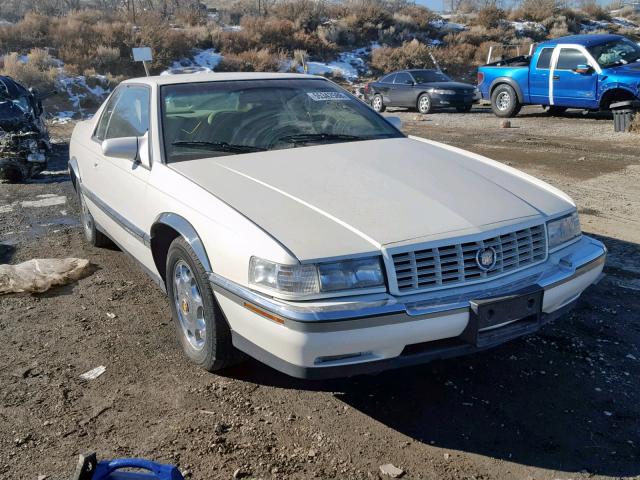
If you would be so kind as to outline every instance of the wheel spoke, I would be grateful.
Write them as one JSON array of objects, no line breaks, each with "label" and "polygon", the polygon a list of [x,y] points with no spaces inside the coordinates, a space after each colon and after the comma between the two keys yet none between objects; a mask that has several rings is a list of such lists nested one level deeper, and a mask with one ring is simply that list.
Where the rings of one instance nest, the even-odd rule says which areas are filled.
[{"label": "wheel spoke", "polygon": [[178,317],[183,334],[190,345],[193,349],[198,350],[204,348],[206,337],[206,323],[204,313],[204,303],[194,274],[189,265],[185,261],[181,260],[176,263],[174,270],[173,282],[174,290],[174,301]]}]

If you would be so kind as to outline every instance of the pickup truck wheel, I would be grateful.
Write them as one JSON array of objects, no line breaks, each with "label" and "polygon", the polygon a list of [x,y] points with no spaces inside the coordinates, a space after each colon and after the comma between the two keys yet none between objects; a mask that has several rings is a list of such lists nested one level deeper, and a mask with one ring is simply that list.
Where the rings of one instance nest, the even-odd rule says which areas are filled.
[{"label": "pickup truck wheel", "polygon": [[204,268],[190,246],[181,236],[172,242],[169,248],[166,267],[167,276],[166,285],[173,318],[183,351],[194,364],[211,372],[222,369],[236,363],[240,356],[239,352],[232,345],[230,329],[214,296]]},{"label": "pickup truck wheel", "polygon": [[420,95],[418,99],[417,106],[419,113],[423,114],[427,114],[431,112],[432,106],[430,98],[428,94],[424,93],[424,94]]},{"label": "pickup truck wheel", "polygon": [[111,240],[104,234],[97,229],[95,222],[89,210],[84,196],[79,190],[78,195],[80,206],[81,223],[83,228],[83,232],[86,240],[89,244],[95,247],[100,248],[108,247],[112,245]]},{"label": "pickup truck wheel", "polygon": [[385,111],[386,110],[386,106],[384,104],[382,96],[378,94],[375,94],[372,100],[372,108],[377,112],[381,113]]},{"label": "pickup truck wheel", "polygon": [[556,106],[549,106],[547,110],[547,114],[551,116],[559,116],[566,112],[567,108],[568,107]]},{"label": "pickup truck wheel", "polygon": [[495,115],[499,117],[508,118],[516,116],[521,109],[521,105],[518,100],[516,92],[510,85],[505,84],[501,84],[494,89],[491,96],[492,109]]}]

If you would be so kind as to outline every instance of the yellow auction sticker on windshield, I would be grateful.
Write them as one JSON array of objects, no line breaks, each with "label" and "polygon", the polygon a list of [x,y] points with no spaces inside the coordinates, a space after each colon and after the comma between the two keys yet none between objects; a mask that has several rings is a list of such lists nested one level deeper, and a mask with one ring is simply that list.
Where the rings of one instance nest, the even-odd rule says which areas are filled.
[{"label": "yellow auction sticker on windshield", "polygon": [[333,91],[326,91],[324,92],[307,92],[307,94],[312,100],[317,101],[347,101],[352,99],[347,95],[345,93]]}]

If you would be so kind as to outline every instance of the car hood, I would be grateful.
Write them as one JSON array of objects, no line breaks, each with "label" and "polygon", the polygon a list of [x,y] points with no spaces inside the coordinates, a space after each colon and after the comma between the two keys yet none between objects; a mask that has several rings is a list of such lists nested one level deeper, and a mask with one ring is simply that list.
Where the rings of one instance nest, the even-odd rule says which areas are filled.
[{"label": "car hood", "polygon": [[606,70],[609,74],[619,75],[631,78],[634,80],[640,80],[640,62],[635,62],[630,64],[613,67]]},{"label": "car hood", "polygon": [[459,82],[455,82],[431,82],[416,84],[421,87],[425,87],[442,89],[465,90],[469,90],[473,91],[476,86]]},{"label": "car hood", "polygon": [[301,261],[378,251],[383,247],[480,232],[520,221],[567,211],[573,205],[568,197],[545,184],[506,166],[445,145],[408,138],[399,138],[324,145],[194,160],[169,165],[174,169],[242,213],[292,251]]}]

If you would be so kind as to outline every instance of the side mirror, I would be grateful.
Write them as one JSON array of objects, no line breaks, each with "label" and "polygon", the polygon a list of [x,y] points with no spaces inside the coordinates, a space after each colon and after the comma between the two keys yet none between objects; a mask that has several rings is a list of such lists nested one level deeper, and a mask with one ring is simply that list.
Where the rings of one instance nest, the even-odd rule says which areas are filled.
[{"label": "side mirror", "polygon": [[138,137],[124,137],[120,138],[107,139],[102,142],[102,152],[104,156],[125,159],[123,160],[135,161],[138,156]]},{"label": "side mirror", "polygon": [[406,84],[410,86],[414,86],[415,84],[415,82],[411,80],[407,80],[409,81],[406,81]]},{"label": "side mirror", "polygon": [[105,156],[124,159],[134,162],[139,161],[142,166],[148,169],[152,168],[151,167],[150,150],[148,136],[148,130],[142,137],[127,137],[107,139],[102,142],[102,151]]},{"label": "side mirror", "polygon": [[394,116],[389,116],[385,119],[392,125],[399,130],[403,129],[402,128],[402,121],[400,117]]},{"label": "side mirror", "polygon": [[586,74],[591,72],[592,70],[591,66],[582,64],[578,65],[573,70],[574,72],[578,74]]}]

